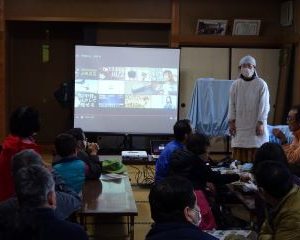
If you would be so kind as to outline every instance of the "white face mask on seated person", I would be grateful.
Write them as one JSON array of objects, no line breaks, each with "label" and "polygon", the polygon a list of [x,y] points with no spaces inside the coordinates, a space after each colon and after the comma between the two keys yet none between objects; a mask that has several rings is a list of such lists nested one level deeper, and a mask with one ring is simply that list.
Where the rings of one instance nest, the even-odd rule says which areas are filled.
[{"label": "white face mask on seated person", "polygon": [[195,204],[193,208],[187,207],[186,207],[184,211],[186,213],[184,213],[187,220],[189,222],[198,227],[199,227],[199,226],[201,222],[201,218],[202,218],[200,210],[196,203]]},{"label": "white face mask on seated person", "polygon": [[246,67],[241,67],[241,74],[246,78],[251,78],[253,75],[255,71],[254,67],[250,68]]},{"label": "white face mask on seated person", "polygon": [[193,224],[198,227],[199,227],[200,223],[201,223],[202,217],[199,209],[195,208],[192,208],[194,209],[190,209],[194,212]]}]

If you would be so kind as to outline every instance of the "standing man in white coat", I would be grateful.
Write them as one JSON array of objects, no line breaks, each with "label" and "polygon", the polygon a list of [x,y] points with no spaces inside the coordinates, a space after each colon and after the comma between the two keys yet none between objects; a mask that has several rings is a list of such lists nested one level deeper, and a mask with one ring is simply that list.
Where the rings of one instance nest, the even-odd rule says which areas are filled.
[{"label": "standing man in white coat", "polygon": [[237,80],[234,81],[230,89],[229,106],[229,113],[228,117],[229,121],[229,131],[232,137],[231,145],[233,149],[233,158],[245,162],[249,162],[253,161],[256,149],[269,140],[267,129],[267,119],[270,108],[269,101],[269,92],[268,87],[265,81],[258,77],[256,70],[256,60],[251,56],[247,55],[241,59],[239,64],[240,76]]}]

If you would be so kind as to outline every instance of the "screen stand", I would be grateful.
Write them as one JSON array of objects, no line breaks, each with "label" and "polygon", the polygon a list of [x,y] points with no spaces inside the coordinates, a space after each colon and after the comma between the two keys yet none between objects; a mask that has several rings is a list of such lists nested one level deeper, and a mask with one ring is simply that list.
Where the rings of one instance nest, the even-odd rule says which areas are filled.
[{"label": "screen stand", "polygon": [[123,136],[123,140],[122,145],[123,149],[128,150],[132,150],[132,135],[126,134]]}]

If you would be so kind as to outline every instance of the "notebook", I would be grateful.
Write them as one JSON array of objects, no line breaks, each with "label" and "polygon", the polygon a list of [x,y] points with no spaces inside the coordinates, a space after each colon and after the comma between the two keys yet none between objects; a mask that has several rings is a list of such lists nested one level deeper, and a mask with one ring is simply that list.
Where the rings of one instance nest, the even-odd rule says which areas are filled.
[{"label": "notebook", "polygon": [[151,140],[150,145],[151,145],[151,149],[152,159],[154,160],[158,159],[161,153],[164,149],[165,147],[169,142],[169,140]]}]

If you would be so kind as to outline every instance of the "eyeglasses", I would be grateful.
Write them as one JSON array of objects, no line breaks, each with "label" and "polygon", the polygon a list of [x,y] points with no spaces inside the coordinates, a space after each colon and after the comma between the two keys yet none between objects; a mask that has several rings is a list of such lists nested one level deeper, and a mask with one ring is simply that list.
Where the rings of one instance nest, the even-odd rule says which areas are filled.
[{"label": "eyeglasses", "polygon": [[293,116],[288,116],[286,120],[288,122],[292,122],[296,121],[296,118]]}]

